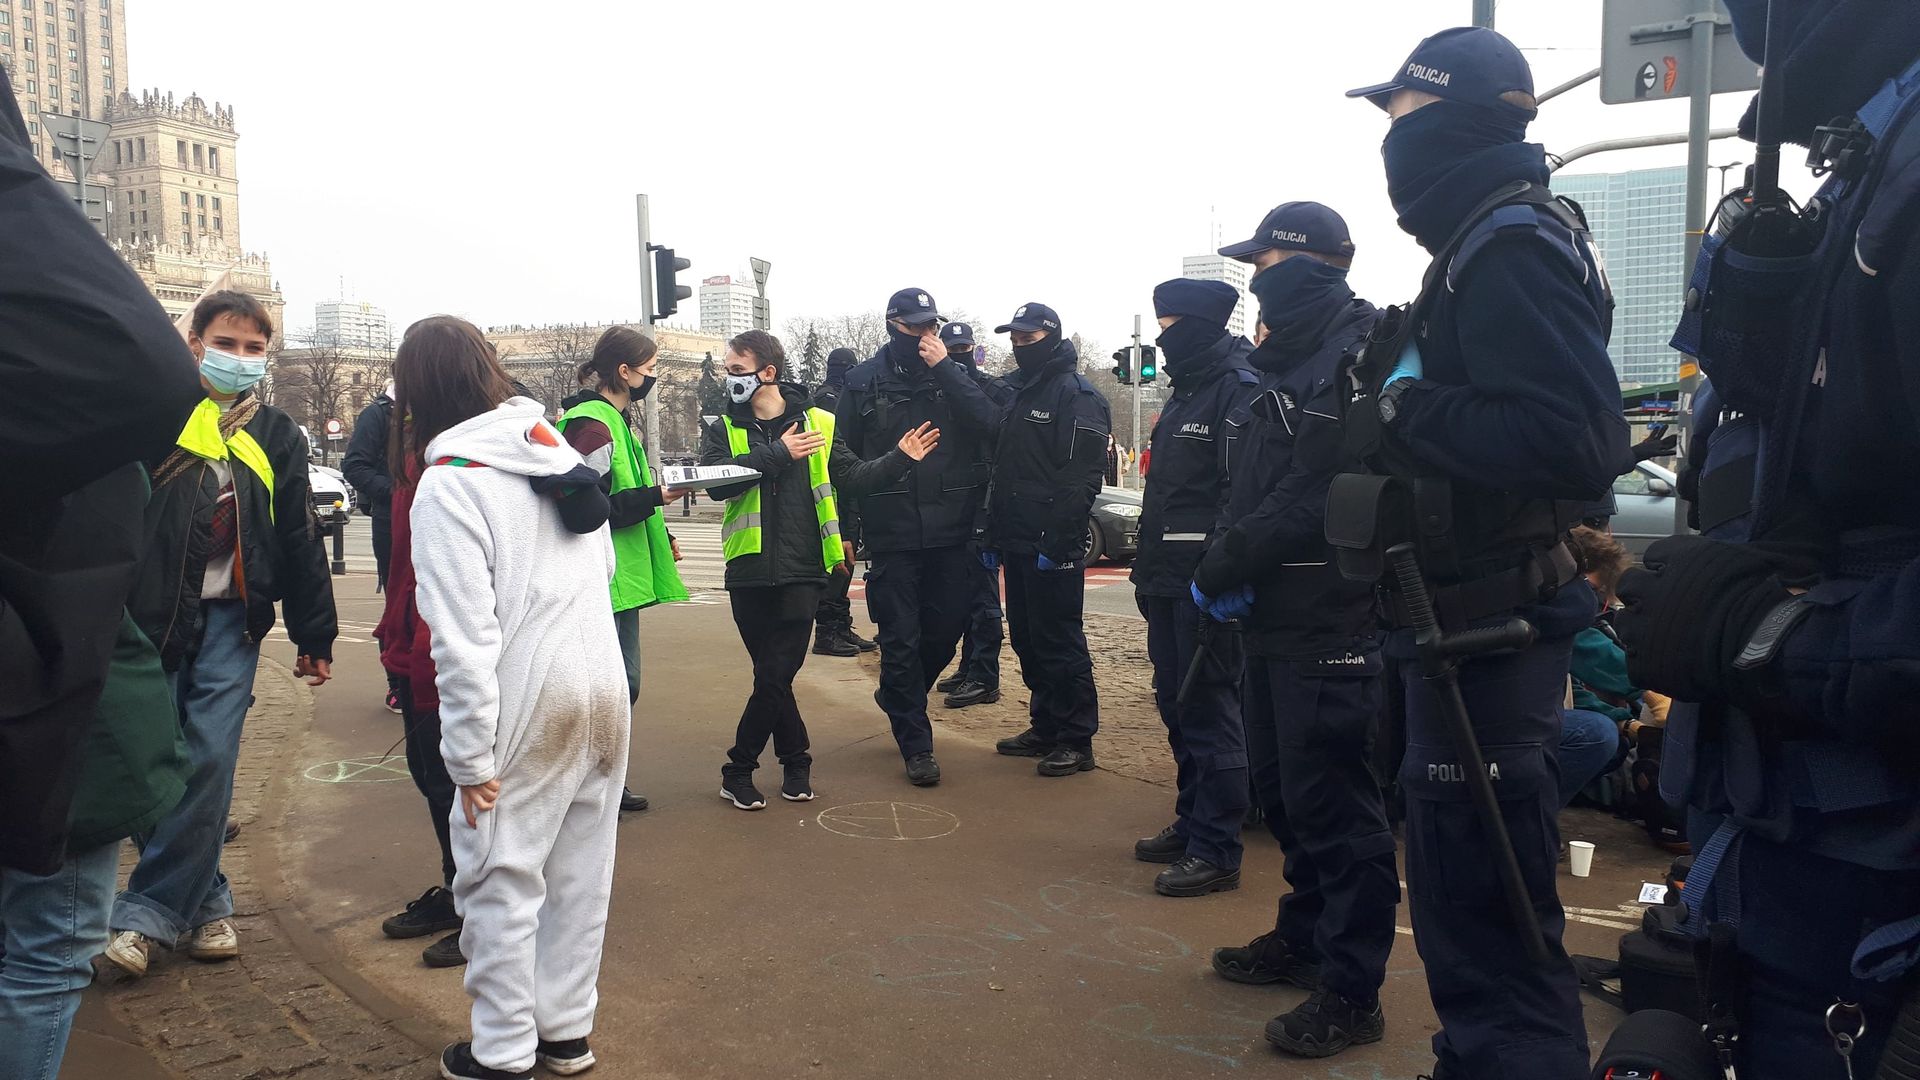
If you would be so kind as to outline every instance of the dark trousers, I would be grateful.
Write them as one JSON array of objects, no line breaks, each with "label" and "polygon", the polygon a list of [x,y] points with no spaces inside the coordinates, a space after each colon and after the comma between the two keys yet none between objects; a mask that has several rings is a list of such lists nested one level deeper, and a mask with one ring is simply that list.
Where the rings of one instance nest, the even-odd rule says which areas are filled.
[{"label": "dark trousers", "polygon": [[377,582],[379,589],[384,591],[388,578],[392,546],[391,517],[387,514],[370,515],[373,551],[376,562]]},{"label": "dark trousers", "polygon": [[[1445,1074],[1484,1080],[1584,1080],[1588,1071],[1588,1045],[1575,973],[1561,944],[1566,919],[1556,893],[1559,727],[1572,642],[1561,640],[1537,644],[1522,653],[1469,660],[1459,668],[1460,688],[1498,797],[1502,814],[1541,928],[1549,939],[1552,964],[1544,969],[1532,964],[1506,911],[1487,836],[1480,824],[1456,756],[1439,696],[1424,680],[1416,663],[1403,664],[1408,745],[1400,776],[1406,797],[1406,878],[1416,944],[1425,964],[1430,995],[1442,1027],[1432,1043]],[[1401,630],[1392,644],[1396,655],[1411,656],[1410,633]]]},{"label": "dark trousers", "polygon": [[818,605],[820,586],[811,583],[734,589],[729,594],[733,617],[752,662],[754,686],[738,725],[735,743],[728,753],[731,769],[752,771],[771,736],[777,759],[784,765],[810,765],[808,734],[797,707],[791,684],[805,662],[814,615]]},{"label": "dark trousers", "polygon": [[1155,700],[1178,769],[1174,829],[1186,842],[1186,853],[1228,870],[1239,867],[1243,850],[1239,835],[1249,796],[1247,741],[1241,713],[1241,679],[1245,663],[1238,632],[1208,625],[1209,646],[1183,706],[1177,698],[1202,642],[1204,616],[1190,598],[1135,595],[1147,623],[1147,646],[1154,673]]},{"label": "dark trousers", "polygon": [[1741,1077],[1792,1077],[1796,1080],[1844,1080],[1848,1075],[1825,1024],[1826,1009],[1839,999],[1862,1006],[1866,1027],[1852,1054],[1854,1077],[1874,1076],[1903,991],[1912,986],[1912,978],[1884,982],[1854,978],[1849,963],[1865,932],[1913,916],[1920,908],[1920,870],[1880,871],[1769,842],[1749,833],[1739,840],[1738,867],[1723,863],[1719,873],[1736,872],[1740,911],[1736,937],[1745,977],[1736,981],[1745,998],[1734,1003],[1740,1027],[1734,1062]]},{"label": "dark trousers", "polygon": [[1253,657],[1248,661],[1244,698],[1248,751],[1256,790],[1266,824],[1283,849],[1289,891],[1279,901],[1275,936],[1297,953],[1320,958],[1325,985],[1352,1002],[1370,1002],[1377,998],[1392,945],[1400,890],[1394,840],[1386,815],[1384,797],[1368,761],[1383,697],[1375,664],[1350,674],[1332,674],[1315,662]]},{"label": "dark trousers", "polygon": [[849,591],[852,578],[851,564],[843,564],[843,572],[837,572],[830,576],[816,608],[815,621],[818,634],[823,637],[835,632],[852,631],[852,620]]},{"label": "dark trousers", "polygon": [[1091,741],[1099,726],[1098,700],[1083,623],[1085,579],[1081,569],[1039,571],[1033,554],[1008,553],[1005,557],[1007,633],[1020,663],[1023,681],[1030,691],[1030,718],[1035,734],[1058,746],[1091,752]]},{"label": "dark trousers", "polygon": [[426,800],[442,858],[443,884],[451,886],[456,869],[450,841],[451,816],[457,790],[447,771],[440,749],[440,724],[438,710],[420,711],[415,708],[409,679],[397,679],[396,688],[401,705],[405,731],[404,746],[409,772],[417,788]]},{"label": "dark trousers", "polygon": [[967,680],[997,689],[1000,682],[1000,654],[1004,638],[999,571],[982,566],[976,554],[970,554],[967,569],[969,581],[969,612],[967,629],[961,644],[959,673]]},{"label": "dark trousers", "polygon": [[964,545],[917,551],[876,553],[865,576],[868,612],[876,624],[882,659],[878,702],[889,717],[894,736],[904,759],[932,750],[932,729],[927,713],[927,694],[952,659],[966,626],[969,607],[968,551]]}]

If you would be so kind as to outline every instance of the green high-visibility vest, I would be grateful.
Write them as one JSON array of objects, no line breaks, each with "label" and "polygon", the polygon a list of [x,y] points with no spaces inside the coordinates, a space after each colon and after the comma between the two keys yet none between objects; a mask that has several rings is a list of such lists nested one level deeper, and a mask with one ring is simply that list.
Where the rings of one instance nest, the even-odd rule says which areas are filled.
[{"label": "green high-visibility vest", "polygon": [[[676,570],[661,508],[657,508],[646,519],[633,525],[612,530],[611,536],[616,554],[616,569],[611,584],[612,606],[615,612],[687,600],[689,595]],[[612,437],[610,473],[612,494],[655,485],[646,457],[624,417],[603,398],[596,396],[569,409],[559,421],[562,432],[574,420],[586,418],[604,423]]]},{"label": "green high-visibility vest", "polygon": [[[824,437],[826,445],[807,459],[808,476],[816,511],[825,569],[830,573],[845,561],[836,500],[829,472],[829,461],[834,435],[834,414],[811,407],[806,414],[810,427]],[[726,500],[723,521],[723,550],[727,560],[762,551],[762,525],[760,484],[756,483],[744,493]],[[722,416],[731,452],[736,457],[750,452],[746,430],[734,424],[730,417]]]}]

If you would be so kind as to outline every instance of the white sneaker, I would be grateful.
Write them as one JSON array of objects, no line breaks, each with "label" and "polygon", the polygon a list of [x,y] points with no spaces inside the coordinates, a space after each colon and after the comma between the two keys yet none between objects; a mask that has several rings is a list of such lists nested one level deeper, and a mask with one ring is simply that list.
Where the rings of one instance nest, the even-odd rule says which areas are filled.
[{"label": "white sneaker", "polygon": [[113,935],[103,955],[110,962],[134,978],[144,977],[148,969],[151,951],[155,943],[152,939],[133,931],[120,931]]},{"label": "white sneaker", "polygon": [[200,926],[191,933],[185,950],[191,958],[201,961],[220,961],[236,958],[239,954],[239,942],[237,931],[230,920],[222,918]]}]

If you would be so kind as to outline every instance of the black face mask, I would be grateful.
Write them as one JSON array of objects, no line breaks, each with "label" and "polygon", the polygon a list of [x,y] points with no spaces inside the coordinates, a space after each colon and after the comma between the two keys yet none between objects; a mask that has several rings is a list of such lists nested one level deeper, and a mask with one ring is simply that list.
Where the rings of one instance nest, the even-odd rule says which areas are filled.
[{"label": "black face mask", "polygon": [[1218,341],[1224,332],[1224,328],[1192,316],[1186,316],[1164,329],[1156,339],[1155,344],[1161,355],[1163,366],[1171,378],[1177,381],[1193,361]]},{"label": "black face mask", "polygon": [[656,377],[652,375],[643,376],[642,383],[637,387],[629,387],[631,401],[640,401],[646,398],[656,383]]},{"label": "black face mask", "polygon": [[1290,350],[1312,345],[1339,309],[1351,301],[1354,295],[1346,282],[1347,270],[1307,256],[1296,256],[1262,270],[1251,279],[1248,287],[1259,303],[1260,321],[1268,330],[1268,340]]},{"label": "black face mask", "polygon": [[1431,250],[1442,244],[1467,213],[1502,184],[1519,177],[1545,183],[1548,177],[1538,146],[1523,142],[1529,119],[1521,110],[1478,106],[1443,100],[1426,105],[1392,123],[1382,143],[1382,154],[1390,199],[1399,216],[1399,225]]},{"label": "black face mask", "polygon": [[1044,366],[1058,351],[1060,339],[1050,333],[1048,336],[1028,345],[1014,345],[1012,350],[1017,367],[1024,372],[1033,372]]},{"label": "black face mask", "polygon": [[920,357],[919,344],[922,338],[917,334],[903,333],[890,323],[887,327],[889,338],[887,352],[890,360],[901,369],[910,371],[915,364],[923,364]]}]

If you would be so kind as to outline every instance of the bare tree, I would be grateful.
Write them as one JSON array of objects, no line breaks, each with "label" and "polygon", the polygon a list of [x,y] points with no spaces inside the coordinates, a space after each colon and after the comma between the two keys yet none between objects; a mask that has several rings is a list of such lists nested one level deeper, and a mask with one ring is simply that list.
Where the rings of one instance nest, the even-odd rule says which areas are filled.
[{"label": "bare tree", "polygon": [[519,364],[521,378],[535,398],[543,402],[551,413],[557,413],[562,400],[580,389],[579,370],[591,357],[602,329],[582,324],[556,324],[537,331],[528,338],[532,353]]},{"label": "bare tree", "polygon": [[349,359],[340,346],[324,339],[303,347],[282,350],[280,383],[275,392],[278,405],[306,427],[325,453],[329,448],[325,439],[325,424],[330,419],[339,419],[344,406]]}]

